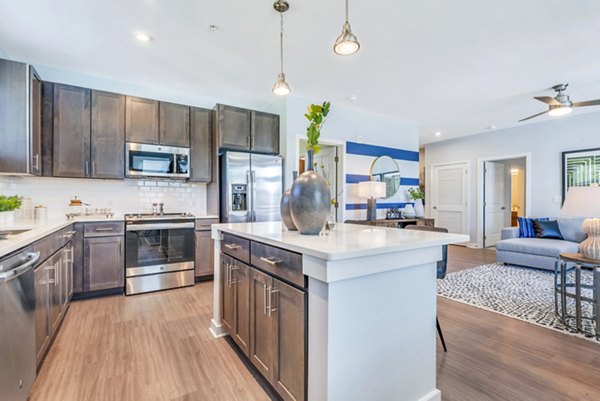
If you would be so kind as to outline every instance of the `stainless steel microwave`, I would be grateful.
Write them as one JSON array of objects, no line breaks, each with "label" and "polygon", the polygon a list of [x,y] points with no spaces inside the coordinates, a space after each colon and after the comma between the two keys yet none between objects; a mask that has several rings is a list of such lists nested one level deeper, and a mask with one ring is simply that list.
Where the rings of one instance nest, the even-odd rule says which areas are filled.
[{"label": "stainless steel microwave", "polygon": [[184,179],[189,178],[189,148],[184,148],[167,146],[132,143],[126,143],[126,176],[131,178],[154,177],[173,178]]}]

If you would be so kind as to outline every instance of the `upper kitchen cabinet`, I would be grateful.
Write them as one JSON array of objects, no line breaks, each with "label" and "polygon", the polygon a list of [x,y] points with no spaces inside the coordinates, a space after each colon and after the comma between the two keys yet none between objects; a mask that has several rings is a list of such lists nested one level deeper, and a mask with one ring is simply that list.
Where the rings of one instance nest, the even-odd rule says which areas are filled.
[{"label": "upper kitchen cabinet", "polygon": [[125,130],[125,96],[119,94],[97,91],[92,91],[91,124],[91,166],[90,177],[95,178],[121,179],[124,178],[124,152]]},{"label": "upper kitchen cabinet", "polygon": [[251,150],[258,153],[279,154],[280,119],[278,115],[262,112],[252,111],[251,126]]},{"label": "upper kitchen cabinet", "polygon": [[191,113],[190,136],[191,153],[190,164],[190,181],[199,182],[211,182],[212,178],[212,150],[211,111],[206,109],[192,107],[190,113]]},{"label": "upper kitchen cabinet", "polygon": [[59,177],[90,177],[90,118],[91,90],[89,89],[59,84],[54,84],[53,117],[53,175]]},{"label": "upper kitchen cabinet", "polygon": [[250,151],[259,153],[274,154],[279,154],[279,116],[272,114],[218,104],[215,108],[216,113],[216,131],[218,138],[219,150],[231,150]]},{"label": "upper kitchen cabinet", "polygon": [[159,142],[164,145],[180,147],[190,147],[190,107],[183,105],[164,102],[160,102],[160,116],[159,120],[160,124],[160,133]]},{"label": "upper kitchen cabinet", "polygon": [[26,64],[0,59],[0,139],[2,143],[0,150],[0,174],[27,174],[42,175],[42,159],[41,114],[42,95],[41,82],[33,67]]},{"label": "upper kitchen cabinet", "polygon": [[249,110],[220,104],[216,106],[216,119],[219,148],[229,150],[235,150],[250,151],[250,137],[251,111]]},{"label": "upper kitchen cabinet", "polygon": [[126,141],[129,142],[153,144],[160,144],[159,131],[159,102],[155,100],[126,96]]}]

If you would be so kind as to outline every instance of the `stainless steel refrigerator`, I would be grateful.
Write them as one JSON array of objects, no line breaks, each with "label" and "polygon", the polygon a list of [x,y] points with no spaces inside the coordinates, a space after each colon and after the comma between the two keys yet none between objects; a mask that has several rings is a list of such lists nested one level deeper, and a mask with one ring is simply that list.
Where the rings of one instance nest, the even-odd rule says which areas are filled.
[{"label": "stainless steel refrigerator", "polygon": [[226,152],[221,156],[220,161],[221,180],[220,184],[221,194],[221,204],[220,211],[221,222],[251,222],[280,221],[280,201],[283,190],[283,169],[281,156],[236,152]]}]

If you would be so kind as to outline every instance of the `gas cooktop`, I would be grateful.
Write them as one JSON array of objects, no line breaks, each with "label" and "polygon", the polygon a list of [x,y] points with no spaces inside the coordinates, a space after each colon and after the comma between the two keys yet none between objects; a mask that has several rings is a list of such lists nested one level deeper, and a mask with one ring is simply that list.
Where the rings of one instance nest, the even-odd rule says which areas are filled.
[{"label": "gas cooktop", "polygon": [[131,221],[148,220],[163,220],[186,219],[194,219],[194,215],[190,213],[165,213],[161,214],[143,213],[125,214],[125,220]]}]

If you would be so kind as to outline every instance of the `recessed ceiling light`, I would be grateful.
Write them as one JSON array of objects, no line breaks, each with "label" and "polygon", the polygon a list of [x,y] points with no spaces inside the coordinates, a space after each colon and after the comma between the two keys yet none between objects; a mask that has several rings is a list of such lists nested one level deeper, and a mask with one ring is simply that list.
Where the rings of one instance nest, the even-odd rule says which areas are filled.
[{"label": "recessed ceiling light", "polygon": [[433,134],[437,137],[441,136],[442,134],[442,133],[438,131]]},{"label": "recessed ceiling light", "polygon": [[220,28],[216,25],[209,25],[209,30],[213,32],[218,30]]},{"label": "recessed ceiling light", "polygon": [[358,100],[358,96],[356,95],[352,95],[348,97],[348,100],[353,101],[354,101]]},{"label": "recessed ceiling light", "polygon": [[151,35],[146,32],[141,31],[137,31],[133,33],[135,34],[134,35],[137,40],[141,42],[148,42],[152,40],[153,38]]}]

